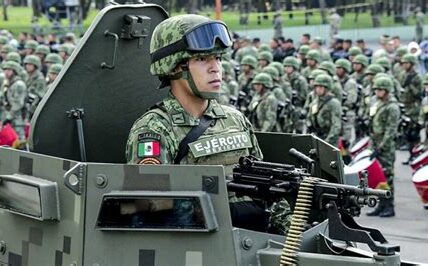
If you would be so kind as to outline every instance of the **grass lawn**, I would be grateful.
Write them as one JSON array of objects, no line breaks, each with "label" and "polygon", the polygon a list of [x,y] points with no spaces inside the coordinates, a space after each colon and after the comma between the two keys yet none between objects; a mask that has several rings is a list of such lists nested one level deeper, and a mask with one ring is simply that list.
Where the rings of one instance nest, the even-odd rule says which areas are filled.
[{"label": "grass lawn", "polygon": [[[22,31],[31,31],[31,20],[32,12],[31,8],[23,7],[9,7],[8,12],[9,20],[4,22],[1,8],[0,10],[0,28],[5,28],[10,30],[15,34],[16,34]],[[268,17],[268,19],[261,19],[261,23],[257,25],[257,19],[258,13],[251,13],[249,16],[249,25],[239,25],[239,13],[229,12],[222,12],[222,20],[228,25],[231,30],[235,31],[253,29],[259,29],[272,28],[272,23],[273,13],[265,13]],[[369,13],[363,13],[359,15],[358,23],[354,21],[354,13],[347,13],[345,17],[343,18],[341,28],[344,29],[350,29],[354,28],[359,29],[372,27],[371,21],[371,17]],[[289,18],[288,13],[283,13],[283,23],[284,27],[293,26],[304,26],[304,11],[295,11],[292,19]],[[394,23],[393,17],[382,16],[381,19],[381,27],[398,26],[403,25]],[[321,18],[319,12],[315,12],[309,19],[310,25],[319,25],[321,22]],[[84,28],[87,29],[99,10],[91,10],[89,16],[84,22]],[[51,25],[45,17],[39,19],[40,26],[45,29],[49,29]],[[201,14],[215,18],[215,12],[202,12]],[[415,20],[413,16],[409,20],[410,25],[415,24]],[[68,23],[63,19],[62,24],[67,27]]]}]

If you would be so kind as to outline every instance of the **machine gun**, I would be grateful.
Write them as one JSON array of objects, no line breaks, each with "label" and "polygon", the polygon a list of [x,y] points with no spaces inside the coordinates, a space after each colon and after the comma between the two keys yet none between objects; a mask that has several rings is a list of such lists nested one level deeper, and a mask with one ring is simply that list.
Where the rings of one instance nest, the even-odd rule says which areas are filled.
[{"label": "machine gun", "polygon": [[[353,216],[357,216],[361,213],[361,209],[365,204],[374,208],[379,197],[387,198],[391,196],[389,191],[367,188],[367,180],[363,178],[358,187],[343,184],[331,183],[319,178],[312,177],[315,161],[295,149],[290,149],[290,154],[306,164],[305,168],[298,168],[293,165],[265,162],[251,156],[240,158],[239,163],[233,170],[233,178],[228,184],[228,189],[241,195],[245,195],[269,201],[275,201],[285,197],[289,202],[293,210],[293,217],[285,246],[290,248],[295,257],[297,251],[296,247],[311,217],[312,221],[321,222],[327,217],[329,221],[329,235],[332,239],[365,243],[374,251],[383,255],[392,255],[399,250],[399,246],[389,244],[380,232],[375,229],[362,227],[354,221]],[[288,238],[291,242],[287,244]]]}]

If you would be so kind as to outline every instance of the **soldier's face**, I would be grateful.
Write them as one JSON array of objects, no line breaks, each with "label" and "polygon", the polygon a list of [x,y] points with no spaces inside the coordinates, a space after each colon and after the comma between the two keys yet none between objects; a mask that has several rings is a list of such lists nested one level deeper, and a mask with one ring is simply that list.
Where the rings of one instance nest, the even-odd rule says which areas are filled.
[{"label": "soldier's face", "polygon": [[408,71],[411,67],[412,66],[411,63],[405,62],[400,64],[402,65],[401,66],[403,70]]},{"label": "soldier's face", "polygon": [[357,63],[353,63],[352,66],[354,70],[354,71],[359,72],[362,70],[362,64]]},{"label": "soldier's face", "polygon": [[343,68],[336,68],[336,72],[337,76],[342,77],[344,76],[345,72]]},{"label": "soldier's face", "polygon": [[253,86],[256,93],[260,93],[263,89],[263,85],[261,84],[254,84]]},{"label": "soldier's face", "polygon": [[424,89],[427,94],[428,92],[428,85],[424,85]]},{"label": "soldier's face", "polygon": [[14,74],[14,71],[11,69],[4,69],[4,72],[5,78],[9,80],[13,78]]},{"label": "soldier's face", "polygon": [[222,76],[221,55],[210,55],[206,56],[197,57],[189,59],[189,70],[191,73],[196,86],[201,92],[217,92],[221,90]]},{"label": "soldier's face", "polygon": [[1,54],[0,52],[0,55],[3,61],[4,60],[5,60],[7,56],[7,53],[2,52]]},{"label": "soldier's face", "polygon": [[259,61],[259,65],[260,67],[264,67],[268,65],[268,61],[263,59],[260,59]]},{"label": "soldier's face", "polygon": [[316,85],[315,88],[315,92],[317,96],[324,96],[326,92],[326,88],[324,86]]},{"label": "soldier's face", "polygon": [[35,71],[36,69],[36,67],[32,64],[25,64],[25,70],[29,73],[31,73]]},{"label": "soldier's face", "polygon": [[294,68],[291,66],[286,66],[284,69],[286,74],[288,74],[288,75],[293,73],[294,72]]},{"label": "soldier's face", "polygon": [[306,63],[307,63],[308,66],[313,67],[316,65],[316,61],[312,59],[307,59]]},{"label": "soldier's face", "polygon": [[379,99],[383,99],[385,97],[386,93],[386,91],[382,89],[376,89],[375,92],[377,98]]},{"label": "soldier's face", "polygon": [[56,79],[57,75],[58,74],[52,73],[48,73],[49,82],[50,81],[52,82]]},{"label": "soldier's face", "polygon": [[28,55],[29,55],[33,54],[34,50],[29,48],[26,48],[25,50],[25,54]]}]

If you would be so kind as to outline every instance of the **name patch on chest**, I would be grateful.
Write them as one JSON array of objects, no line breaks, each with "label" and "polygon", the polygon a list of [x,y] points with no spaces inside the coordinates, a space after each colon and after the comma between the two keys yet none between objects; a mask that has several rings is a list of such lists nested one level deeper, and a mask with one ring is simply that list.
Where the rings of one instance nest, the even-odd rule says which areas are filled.
[{"label": "name patch on chest", "polygon": [[250,138],[249,134],[245,132],[237,132],[239,133],[226,134],[215,136],[210,137],[195,141],[189,144],[190,149],[195,158],[206,156],[214,154],[226,152],[235,150],[249,148],[253,147]]}]

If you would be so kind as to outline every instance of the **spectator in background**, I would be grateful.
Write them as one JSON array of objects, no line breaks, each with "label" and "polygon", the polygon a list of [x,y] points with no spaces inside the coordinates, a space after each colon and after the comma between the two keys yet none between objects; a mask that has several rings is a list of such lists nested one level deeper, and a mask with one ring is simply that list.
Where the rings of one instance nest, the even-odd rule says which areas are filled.
[{"label": "spectator in background", "polygon": [[344,43],[344,40],[338,37],[333,45],[333,49],[330,55],[333,61],[335,61],[338,59],[347,57],[346,56],[346,52],[343,47]]},{"label": "spectator in background", "polygon": [[[423,71],[422,73],[424,73],[428,72],[428,40],[426,37],[420,44],[421,54],[420,58],[422,63]],[[427,133],[428,135],[428,132]]]},{"label": "spectator in background", "polygon": [[261,42],[260,38],[256,37],[257,38],[253,38],[252,42],[254,47],[256,47],[258,50],[261,44]]},{"label": "spectator in background", "polygon": [[352,47],[352,40],[350,39],[345,39],[343,43],[343,49],[344,49],[346,53],[348,53],[350,48]]},{"label": "spectator in background", "polygon": [[304,45],[308,45],[310,44],[311,36],[309,33],[306,33],[302,34],[302,35],[300,39],[300,46]]},{"label": "spectator in background", "polygon": [[393,44],[392,45],[394,49],[394,51],[401,46],[401,40],[399,36],[393,36],[391,40],[392,40]]},{"label": "spectator in background", "polygon": [[369,48],[367,48],[364,40],[363,39],[359,39],[356,41],[356,45],[361,49],[363,54],[371,60],[371,58],[373,54],[373,50]]},{"label": "spectator in background", "polygon": [[294,46],[293,40],[290,38],[284,41],[281,46],[284,53],[284,58],[290,56],[294,56],[296,52],[296,50]]}]

